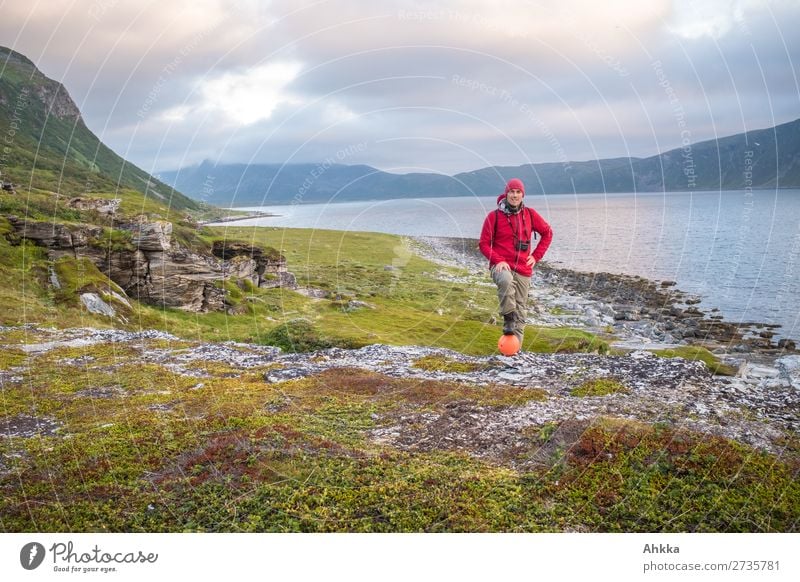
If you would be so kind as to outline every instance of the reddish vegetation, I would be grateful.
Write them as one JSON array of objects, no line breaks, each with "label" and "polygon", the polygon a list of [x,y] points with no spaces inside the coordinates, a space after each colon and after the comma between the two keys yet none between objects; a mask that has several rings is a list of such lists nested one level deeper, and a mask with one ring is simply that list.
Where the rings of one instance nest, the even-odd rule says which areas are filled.
[{"label": "reddish vegetation", "polygon": [[488,404],[500,404],[523,403],[540,394],[536,391],[519,387],[497,386],[474,386],[462,383],[404,378],[395,378],[378,373],[356,368],[330,368],[310,378],[313,392],[317,394],[366,396],[387,400],[419,405],[431,405],[463,400],[489,400]]},{"label": "reddish vegetation", "polygon": [[260,482],[285,478],[281,471],[299,453],[340,455],[345,456],[362,456],[357,452],[351,451],[332,441],[304,434],[285,424],[278,424],[259,428],[252,432],[241,430],[209,436],[203,446],[182,455],[155,479],[156,484],[163,485],[186,478],[190,486],[197,486],[210,481],[224,482],[231,487],[241,486],[245,481]]},{"label": "reddish vegetation", "polygon": [[645,464],[650,464],[661,459],[675,466],[678,471],[702,470],[713,465],[715,473],[719,476],[734,476],[746,460],[740,450],[732,443],[722,438],[679,430],[659,430],[648,426],[631,424],[623,424],[616,429],[600,425],[589,426],[568,451],[570,462],[579,466],[587,466],[596,462],[601,462],[632,451],[638,447],[643,447],[643,452],[647,452],[643,460]]}]

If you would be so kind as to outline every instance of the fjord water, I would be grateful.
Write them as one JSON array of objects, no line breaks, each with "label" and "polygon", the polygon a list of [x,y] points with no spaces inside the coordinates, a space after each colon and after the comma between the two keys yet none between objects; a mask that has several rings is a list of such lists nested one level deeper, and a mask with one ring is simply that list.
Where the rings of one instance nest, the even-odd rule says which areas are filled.
[{"label": "fjord water", "polygon": [[[558,195],[526,197],[525,204],[534,207],[553,226],[555,237],[546,260],[561,267],[583,271],[624,273],[659,280],[677,281],[679,289],[701,296],[704,309],[719,308],[729,322],[757,321],[780,324],[779,336],[800,338],[800,190],[743,191]],[[247,208],[273,213],[279,216],[234,222],[231,226],[249,225],[381,232],[394,234],[477,238],[486,214],[495,208],[495,197],[433,198]]]}]

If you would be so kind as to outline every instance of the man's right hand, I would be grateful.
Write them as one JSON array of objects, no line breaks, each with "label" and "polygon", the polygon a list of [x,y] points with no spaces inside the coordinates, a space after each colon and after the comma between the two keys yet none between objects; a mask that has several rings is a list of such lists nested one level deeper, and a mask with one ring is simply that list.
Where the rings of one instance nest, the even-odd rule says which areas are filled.
[{"label": "man's right hand", "polygon": [[510,267],[507,262],[503,261],[504,262],[500,262],[495,265],[495,270],[499,272],[505,271],[506,270],[510,270]]}]

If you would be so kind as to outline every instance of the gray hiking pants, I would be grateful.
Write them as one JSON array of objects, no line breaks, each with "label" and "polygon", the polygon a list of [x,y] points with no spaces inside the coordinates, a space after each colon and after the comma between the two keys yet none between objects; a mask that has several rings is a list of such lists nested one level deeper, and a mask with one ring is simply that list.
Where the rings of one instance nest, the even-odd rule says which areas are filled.
[{"label": "gray hiking pants", "polygon": [[519,274],[511,270],[498,271],[492,267],[491,272],[492,278],[497,287],[501,315],[514,313],[516,317],[514,331],[522,345],[525,323],[527,301],[531,278]]}]

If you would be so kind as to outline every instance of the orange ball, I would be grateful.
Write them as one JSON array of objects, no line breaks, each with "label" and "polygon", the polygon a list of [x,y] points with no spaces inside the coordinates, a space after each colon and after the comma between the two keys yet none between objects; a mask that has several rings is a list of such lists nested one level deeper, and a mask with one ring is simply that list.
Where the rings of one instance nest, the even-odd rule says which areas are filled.
[{"label": "orange ball", "polygon": [[506,356],[512,356],[518,352],[520,348],[520,343],[518,337],[514,334],[505,335],[504,333],[500,338],[498,342],[498,348],[501,353]]}]

